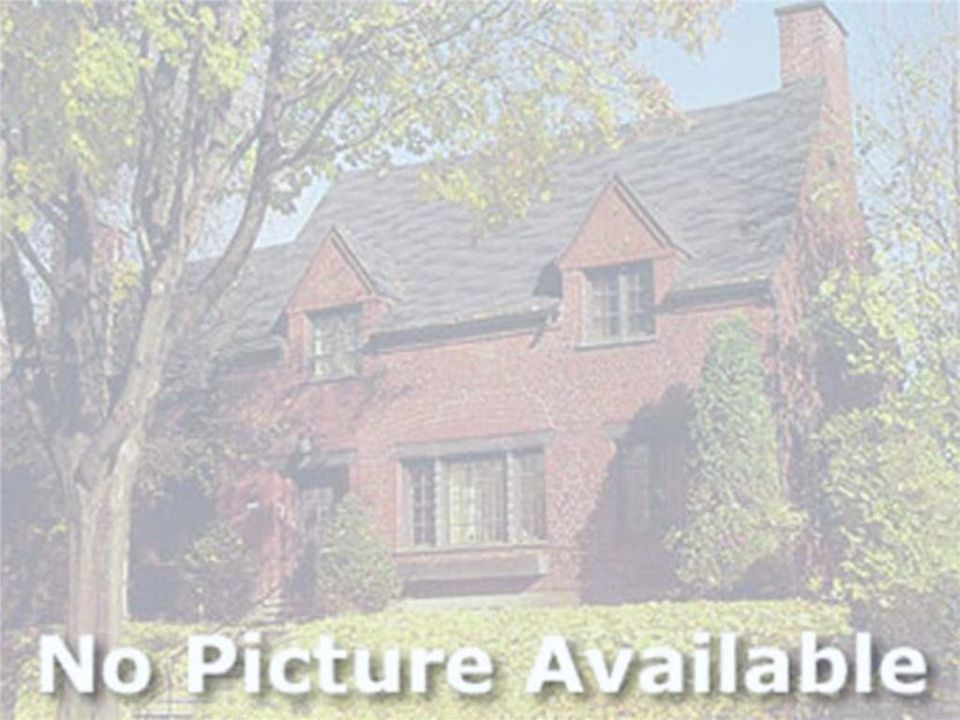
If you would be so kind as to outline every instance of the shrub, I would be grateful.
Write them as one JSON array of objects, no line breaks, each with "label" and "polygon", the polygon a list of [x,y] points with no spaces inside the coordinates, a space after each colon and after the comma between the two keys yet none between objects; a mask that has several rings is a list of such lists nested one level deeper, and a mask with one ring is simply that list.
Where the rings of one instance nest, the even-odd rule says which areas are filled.
[{"label": "shrub", "polygon": [[[564,718],[613,717],[654,720],[705,718],[795,718],[808,708],[809,702],[788,697],[762,699],[743,694],[699,696],[689,693],[675,697],[645,695],[630,684],[619,696],[599,693],[585,664],[580,664],[587,688],[583,696],[550,691],[534,696],[523,693],[525,680],[544,635],[561,634],[579,651],[597,647],[609,656],[623,645],[640,649],[664,644],[689,653],[694,632],[704,630],[715,634],[723,630],[738,632],[758,643],[795,648],[802,630],[816,630],[826,636],[847,632],[846,611],[843,607],[804,602],[654,603],[636,605],[393,612],[332,618],[295,626],[277,647],[288,644],[311,647],[320,635],[332,635],[343,648],[368,647],[376,658],[384,648],[442,648],[449,653],[458,647],[475,646],[489,652],[496,665],[494,689],[489,695],[474,697],[461,696],[443,685],[442,676],[435,677],[435,691],[427,696],[408,695],[379,698],[355,694],[339,698],[313,693],[303,698],[283,698],[271,694],[267,703],[245,694],[237,683],[205,710],[204,718],[243,717],[252,720],[274,720],[310,716],[356,720],[367,718],[460,718],[464,720],[490,718]],[[352,678],[350,665],[344,668],[344,678]]]},{"label": "shrub", "polygon": [[700,590],[729,592],[746,578],[756,576],[759,566],[789,563],[789,549],[802,524],[802,516],[788,503],[779,465],[776,429],[770,402],[765,389],[762,361],[747,321],[740,318],[718,324],[713,332],[700,383],[694,397],[693,439],[695,450],[687,512],[688,524],[673,536],[672,543],[679,551],[678,575],[686,583]]},{"label": "shrub", "polygon": [[885,643],[908,643],[940,658],[957,652],[960,628],[960,479],[944,458],[937,440],[896,420],[897,414],[872,409],[835,416],[820,435],[828,464],[824,488],[827,510],[824,526],[830,530],[830,539],[837,562],[834,593],[852,604],[857,624],[877,634]]},{"label": "shrub", "polygon": [[255,579],[255,565],[243,541],[225,522],[216,522],[192,545],[182,561],[184,580],[184,595],[182,602],[189,617],[195,615],[201,619],[221,622],[237,620],[248,610]]},{"label": "shrub", "polygon": [[[434,678],[435,692],[422,696],[407,694],[385,698],[354,693],[344,697],[323,695],[316,690],[305,696],[284,696],[270,691],[256,696],[244,692],[241,678],[224,679],[204,698],[209,701],[191,707],[197,720],[232,718],[255,720],[291,720],[308,717],[357,720],[440,718],[488,719],[616,717],[640,720],[672,720],[702,718],[736,719],[822,717],[824,704],[792,697],[758,698],[743,693],[700,695],[689,693],[670,698],[643,694],[630,685],[618,696],[597,693],[585,664],[581,666],[588,690],[582,695],[546,692],[535,697],[524,693],[524,682],[544,635],[561,634],[580,650],[597,647],[609,656],[622,645],[639,648],[665,644],[689,653],[695,631],[742,633],[743,641],[794,649],[802,631],[813,630],[825,637],[848,634],[847,611],[843,606],[796,601],[652,603],[634,605],[393,612],[336,617],[284,627],[274,647],[312,647],[321,635],[330,635],[344,648],[367,647],[376,658],[384,648],[441,648],[449,652],[459,647],[476,646],[489,652],[497,666],[493,693],[475,697],[460,696],[446,686],[441,675]],[[17,720],[51,718],[56,699],[37,694],[37,664],[31,654],[18,681]],[[203,632],[200,628],[152,624],[139,626],[131,643],[139,647],[182,647],[189,632]],[[345,662],[342,677],[350,682],[353,669]]]},{"label": "shrub", "polygon": [[316,563],[316,597],[321,609],[326,613],[335,614],[347,612],[370,612],[384,609],[391,600],[399,596],[401,585],[390,547],[374,531],[359,501],[353,495],[347,495],[338,506],[331,523],[324,532]]}]

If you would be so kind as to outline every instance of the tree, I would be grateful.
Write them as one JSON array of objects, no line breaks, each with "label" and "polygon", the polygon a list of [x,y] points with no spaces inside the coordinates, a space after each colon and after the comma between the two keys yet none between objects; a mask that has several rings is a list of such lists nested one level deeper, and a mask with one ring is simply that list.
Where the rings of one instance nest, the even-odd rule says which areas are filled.
[{"label": "tree", "polygon": [[922,39],[903,33],[885,33],[878,39],[890,59],[871,68],[876,92],[866,98],[858,114],[857,140],[860,178],[872,263],[829,278],[820,291],[818,329],[838,359],[831,372],[839,382],[818,438],[824,462],[823,526],[832,561],[827,573],[834,596],[852,603],[859,621],[891,642],[907,640],[931,652],[958,650],[960,624],[960,430],[960,81],[959,37],[955,17],[941,18],[932,7],[924,20],[928,30]]},{"label": "tree", "polygon": [[789,504],[779,462],[776,427],[765,383],[763,364],[748,321],[739,318],[718,324],[713,330],[700,384],[694,395],[694,414],[691,432],[695,449],[687,512],[688,524],[677,533],[674,542],[679,552],[679,576],[684,582],[700,590],[727,592],[736,589],[748,572],[762,562],[787,557],[792,541],[803,523],[802,516]]},{"label": "tree", "polygon": [[921,426],[935,438],[953,467],[960,467],[960,284],[960,65],[956,25],[944,28],[934,16],[932,40],[890,36],[882,41],[892,60],[878,64],[872,79],[878,83],[877,93],[859,109],[857,131],[860,178],[872,263],[831,276],[822,286],[820,296],[820,331],[837,347],[844,362],[843,374],[850,379],[867,378],[881,391],[873,398],[914,428]]},{"label": "tree", "polygon": [[348,494],[338,505],[331,522],[325,529],[315,562],[316,584],[316,598],[320,609],[327,613],[336,614],[347,612],[372,612],[384,609],[390,601],[399,595],[401,586],[390,548],[375,531],[359,500]]},{"label": "tree", "polygon": [[847,412],[832,419],[819,436],[828,462],[823,483],[826,500],[825,528],[837,555],[832,594],[852,604],[855,621],[890,645],[909,643],[940,659],[957,650],[960,632],[960,499],[956,472],[940,452],[935,438],[904,425],[899,419],[871,408]]},{"label": "tree", "polygon": [[[638,42],[664,37],[695,51],[714,29],[720,6],[706,1],[558,5],[554,3],[264,3],[245,0],[234,3],[3,3],[2,8],[4,102],[2,113],[2,308],[13,372],[34,429],[54,469],[66,510],[70,556],[68,636],[92,631],[103,647],[116,644],[123,612],[131,488],[172,351],[194,333],[244,265],[270,208],[286,209],[306,184],[346,169],[383,166],[399,155],[432,159],[472,157],[426,174],[432,191],[477,206],[491,222],[521,212],[546,184],[546,161],[562,150],[620,141],[622,126],[669,112],[669,93],[635,62]],[[109,693],[89,703],[68,692],[60,716],[115,718],[116,703]],[[217,251],[214,259],[186,293],[188,261],[201,249]],[[236,211],[225,238],[213,232],[225,206]]]}]

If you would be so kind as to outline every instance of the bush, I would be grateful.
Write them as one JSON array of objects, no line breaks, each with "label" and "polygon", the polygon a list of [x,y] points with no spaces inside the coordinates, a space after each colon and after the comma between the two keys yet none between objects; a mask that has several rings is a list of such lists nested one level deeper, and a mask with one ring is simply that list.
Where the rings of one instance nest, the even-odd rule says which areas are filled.
[{"label": "bush", "polygon": [[[602,695],[592,683],[585,664],[580,665],[588,688],[582,696],[550,692],[535,697],[524,693],[524,683],[544,635],[563,634],[578,651],[596,646],[609,655],[622,646],[640,648],[667,644],[687,653],[692,647],[692,636],[698,630],[739,632],[757,642],[788,648],[797,647],[800,631],[814,629],[826,636],[847,632],[846,611],[843,607],[801,602],[747,602],[721,603],[705,602],[661,603],[618,606],[398,612],[331,618],[294,627],[281,643],[312,647],[320,635],[331,635],[343,648],[368,647],[375,655],[389,647],[444,648],[448,653],[459,647],[476,646],[490,653],[497,669],[492,693],[472,698],[457,695],[435,677],[435,691],[427,696],[406,695],[381,699],[354,694],[339,699],[314,693],[299,699],[270,695],[267,703],[243,694],[239,685],[231,685],[227,694],[205,709],[205,718],[242,717],[252,720],[278,720],[308,716],[360,720],[364,718],[510,718],[516,720],[532,718],[628,717],[637,720],[716,717],[728,718],[791,717],[810,704],[789,697],[759,699],[742,694],[699,696],[688,693],[678,697],[648,696],[629,686],[620,695]],[[352,678],[351,667],[345,667],[343,678]]]},{"label": "bush", "polygon": [[316,562],[316,598],[321,610],[329,614],[338,614],[346,612],[371,612],[384,609],[390,601],[399,596],[401,585],[390,547],[374,531],[359,501],[353,495],[347,495],[338,506],[331,523],[324,533]]},{"label": "bush", "polygon": [[833,418],[820,435],[828,465],[824,487],[827,515],[824,522],[836,561],[834,594],[852,604],[857,625],[871,631],[887,644],[909,643],[939,658],[957,652],[960,631],[960,479],[944,458],[937,440],[894,419],[896,414],[874,409],[850,412]]},{"label": "bush", "polygon": [[789,566],[791,545],[803,523],[803,516],[789,504],[779,465],[776,428],[768,395],[765,390],[762,361],[749,326],[745,319],[735,319],[715,326],[700,383],[694,397],[693,439],[695,450],[688,504],[687,525],[673,535],[671,544],[679,550],[678,576],[686,583],[699,590],[729,592],[748,579],[784,574],[772,565]]},{"label": "bush", "polygon": [[[822,717],[811,710],[812,702],[791,697],[758,699],[742,693],[701,695],[689,693],[673,698],[644,695],[629,685],[621,695],[601,695],[590,682],[583,696],[546,692],[537,697],[524,694],[525,679],[544,635],[562,634],[581,650],[596,646],[609,655],[622,645],[638,648],[664,644],[688,653],[695,631],[743,633],[744,641],[787,648],[797,647],[801,631],[813,630],[825,637],[848,634],[847,610],[841,606],[797,601],[735,602],[703,602],[653,603],[635,605],[394,612],[336,617],[284,627],[274,647],[313,647],[320,635],[331,635],[343,648],[368,647],[376,658],[384,648],[441,648],[449,652],[458,647],[477,646],[489,652],[497,667],[493,693],[472,698],[460,696],[445,686],[442,676],[434,677],[435,692],[425,696],[407,695],[383,698],[352,693],[346,697],[325,696],[316,691],[304,696],[286,696],[269,692],[258,695],[245,694],[241,677],[221,681],[205,698],[210,701],[190,707],[197,720],[232,718],[255,720],[290,720],[307,717],[358,720],[439,718],[486,719],[613,717],[656,720],[715,718],[754,720],[759,717]],[[52,717],[53,699],[37,694],[36,663],[31,655],[18,682],[20,693],[15,720],[29,720]],[[153,624],[139,627],[131,643],[139,647],[182,647],[189,632],[204,632],[199,628]],[[352,669],[344,663],[342,678],[352,682]],[[585,665],[580,665],[586,680],[591,676]]]},{"label": "bush", "polygon": [[182,561],[184,580],[184,596],[181,601],[187,616],[220,622],[239,620],[249,608],[255,580],[255,565],[243,541],[226,523],[221,521],[213,524],[191,547]]}]

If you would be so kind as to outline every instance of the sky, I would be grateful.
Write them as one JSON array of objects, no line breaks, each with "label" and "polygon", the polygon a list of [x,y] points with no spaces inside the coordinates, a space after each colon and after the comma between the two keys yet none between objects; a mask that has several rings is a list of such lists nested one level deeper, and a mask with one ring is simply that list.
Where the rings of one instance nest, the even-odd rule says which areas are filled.
[{"label": "sky", "polygon": [[[721,37],[707,46],[702,57],[690,56],[675,46],[664,43],[654,45],[645,53],[644,61],[672,90],[676,104],[682,111],[726,103],[776,90],[779,86],[779,56],[777,22],[774,10],[790,2],[762,0],[741,0],[723,17]],[[833,0],[827,4],[847,29],[848,64],[855,104],[869,84],[872,70],[880,57],[889,52],[884,40],[889,30],[894,36],[922,36],[934,31],[930,10],[931,3],[914,0]],[[293,240],[326,188],[317,185],[307,189],[299,199],[296,212],[290,215],[274,215],[269,218],[261,235],[262,245]],[[960,0],[948,0],[934,3],[939,13],[955,26]]]}]

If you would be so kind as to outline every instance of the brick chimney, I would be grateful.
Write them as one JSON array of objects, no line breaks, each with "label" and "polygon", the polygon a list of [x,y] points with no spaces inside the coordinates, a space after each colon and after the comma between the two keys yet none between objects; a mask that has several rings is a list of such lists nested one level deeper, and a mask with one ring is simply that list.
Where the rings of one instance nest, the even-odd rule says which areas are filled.
[{"label": "brick chimney", "polygon": [[781,82],[783,86],[801,80],[818,77],[825,81],[824,104],[840,125],[850,131],[851,105],[846,56],[846,30],[824,1],[815,0],[787,5],[774,10],[779,21]]}]

